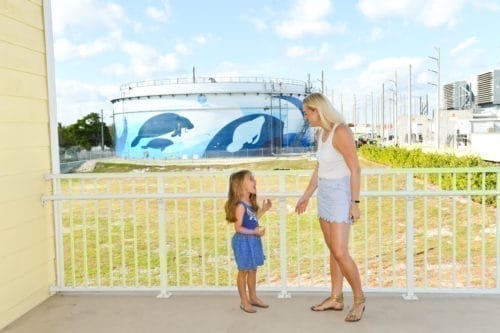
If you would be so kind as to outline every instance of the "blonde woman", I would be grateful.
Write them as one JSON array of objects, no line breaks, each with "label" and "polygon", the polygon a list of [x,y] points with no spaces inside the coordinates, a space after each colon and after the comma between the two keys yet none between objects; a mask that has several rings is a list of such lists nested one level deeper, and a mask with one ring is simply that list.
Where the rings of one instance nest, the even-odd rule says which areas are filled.
[{"label": "blonde woman", "polygon": [[360,218],[359,200],[360,190],[360,176],[361,172],[353,135],[350,129],[345,123],[343,116],[334,108],[326,97],[319,93],[314,93],[307,96],[303,102],[304,117],[312,127],[319,127],[317,157],[318,162],[311,177],[310,181],[303,195],[296,204],[296,211],[299,215],[305,211],[312,195],[317,190],[318,213],[320,225],[330,254],[331,296],[319,304],[311,307],[312,311],[320,311],[331,310],[340,311],[344,309],[343,286],[343,278],[345,277],[352,289],[354,299],[353,306],[344,320],[354,322],[361,320],[365,307],[365,298],[362,288],[358,268],[348,251],[348,243],[351,224]]}]

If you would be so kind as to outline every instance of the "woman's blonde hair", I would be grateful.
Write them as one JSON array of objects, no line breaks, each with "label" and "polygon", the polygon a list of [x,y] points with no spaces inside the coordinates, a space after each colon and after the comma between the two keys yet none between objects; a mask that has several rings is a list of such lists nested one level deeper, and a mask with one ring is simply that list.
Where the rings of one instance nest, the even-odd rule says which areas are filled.
[{"label": "woman's blonde hair", "polygon": [[303,105],[313,109],[317,110],[319,115],[322,127],[329,131],[332,129],[335,123],[345,123],[345,120],[342,114],[336,110],[330,102],[323,94],[319,93],[312,93],[306,97],[303,101]]},{"label": "woman's blonde hair", "polygon": [[[231,222],[236,222],[235,210],[237,205],[241,198],[243,194],[243,185],[245,178],[251,176],[251,171],[247,170],[241,170],[230,175],[229,184],[228,195],[228,199],[225,204],[226,221]],[[251,193],[249,198],[253,210],[257,213],[260,208],[257,203],[256,194]]]}]

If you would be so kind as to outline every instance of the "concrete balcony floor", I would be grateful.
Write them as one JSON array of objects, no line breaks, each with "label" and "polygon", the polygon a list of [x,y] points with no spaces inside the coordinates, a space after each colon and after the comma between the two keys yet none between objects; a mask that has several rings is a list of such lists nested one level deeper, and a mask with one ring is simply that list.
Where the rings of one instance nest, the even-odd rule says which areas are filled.
[{"label": "concrete balcony floor", "polygon": [[259,296],[271,306],[267,309],[260,309],[254,314],[247,314],[239,309],[239,298],[236,293],[218,293],[175,293],[169,298],[157,298],[152,294],[56,294],[2,330],[2,333],[102,333],[207,332],[257,332],[261,333],[274,332],[357,332],[409,333],[454,332],[479,332],[483,333],[500,332],[500,295],[428,294],[419,294],[416,301],[406,301],[398,294],[389,294],[367,293],[366,310],[362,320],[356,323],[345,323],[344,318],[352,301],[351,293],[345,293],[346,308],[341,312],[333,311],[313,312],[308,307],[319,302],[328,295],[295,293],[289,299],[278,299],[276,293],[260,292]]}]

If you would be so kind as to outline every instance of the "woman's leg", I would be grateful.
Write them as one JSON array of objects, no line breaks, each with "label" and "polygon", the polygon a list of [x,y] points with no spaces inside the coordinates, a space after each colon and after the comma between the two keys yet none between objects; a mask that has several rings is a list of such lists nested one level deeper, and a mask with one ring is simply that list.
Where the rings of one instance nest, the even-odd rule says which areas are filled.
[{"label": "woman's leg", "polygon": [[332,249],[333,255],[340,268],[340,269],[350,285],[352,289],[355,301],[353,305],[353,313],[348,315],[348,316],[360,319],[364,308],[364,294],[361,285],[361,281],[358,268],[356,264],[350,255],[348,249],[348,244],[350,228],[351,226],[345,223],[330,223],[328,227],[330,230],[330,241],[332,245]]},{"label": "woman's leg", "polygon": [[331,235],[332,229],[328,226],[332,223],[325,222],[324,220],[320,219],[320,225],[324,236],[325,242],[329,250],[330,254],[330,262],[331,288],[331,297],[325,300],[320,304],[312,307],[311,309],[314,311],[333,310],[343,310],[343,275],[342,271],[339,266],[333,253],[333,246],[332,242],[333,238]]},{"label": "woman's leg", "polygon": [[343,280],[344,276],[336,259],[333,252],[334,248],[333,243],[332,228],[329,226],[333,223],[326,222],[320,219],[321,230],[322,229],[326,244],[329,250],[330,254],[330,265],[331,285],[331,289],[332,295],[341,295],[343,290]]}]

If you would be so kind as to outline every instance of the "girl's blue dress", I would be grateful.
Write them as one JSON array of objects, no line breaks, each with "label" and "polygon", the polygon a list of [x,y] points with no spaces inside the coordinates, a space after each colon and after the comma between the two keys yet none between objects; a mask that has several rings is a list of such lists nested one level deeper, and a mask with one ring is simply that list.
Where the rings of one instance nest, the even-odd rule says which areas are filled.
[{"label": "girl's blue dress", "polygon": [[[234,253],[236,263],[239,271],[250,270],[256,270],[258,266],[263,265],[265,257],[263,251],[261,237],[257,235],[249,235],[236,232],[232,238],[232,246]],[[245,207],[245,212],[243,216],[242,226],[248,229],[254,229],[258,227],[259,223],[256,215],[251,206],[241,201],[239,203]]]}]

